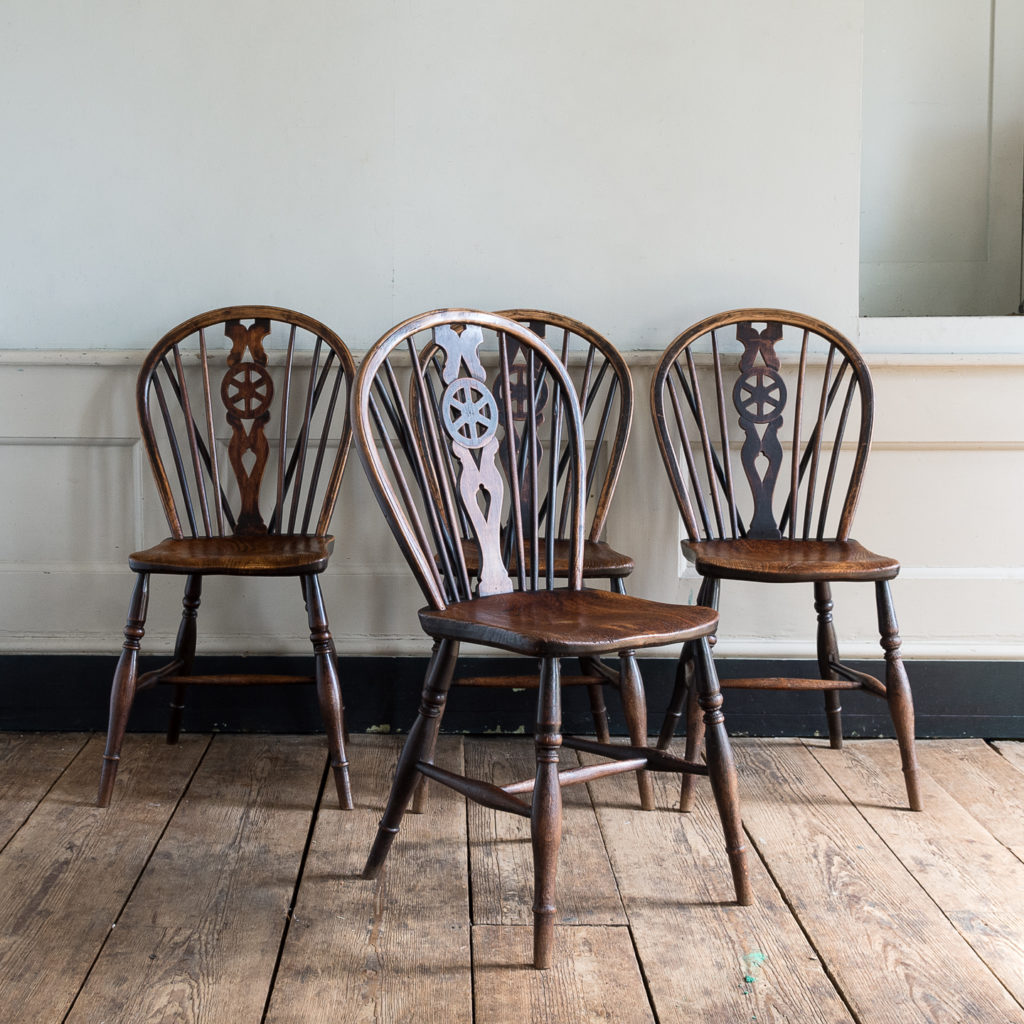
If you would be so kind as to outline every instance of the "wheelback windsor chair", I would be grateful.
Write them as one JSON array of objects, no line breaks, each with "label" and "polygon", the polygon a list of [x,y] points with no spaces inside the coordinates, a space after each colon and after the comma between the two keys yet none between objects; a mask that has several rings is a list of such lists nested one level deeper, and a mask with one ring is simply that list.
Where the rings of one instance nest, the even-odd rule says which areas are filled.
[{"label": "wheelback windsor chair", "polygon": [[[536,309],[509,309],[497,313],[525,325],[552,348],[573,377],[589,451],[586,469],[585,500],[589,525],[584,541],[582,569],[584,581],[607,580],[611,589],[625,594],[624,579],[634,570],[633,558],[612,548],[602,537],[630,432],[634,402],[632,379],[624,359],[606,338],[588,325],[565,315]],[[580,676],[562,676],[562,685],[587,685],[597,740],[611,741],[603,690],[605,683],[618,688],[619,673],[598,658],[582,658]],[[514,442],[520,445],[528,411],[525,358],[513,340],[510,350],[512,420],[520,426]],[[569,543],[568,504],[563,493],[553,549],[555,579],[567,579],[569,572]],[[443,392],[444,351],[434,344],[420,353],[428,383]],[[537,687],[535,674],[503,678],[471,676],[456,679],[455,685]],[[566,471],[569,459],[564,443],[557,466],[559,490],[571,485]],[[626,714],[631,742],[643,744],[647,739],[638,722]],[[468,571],[474,575],[479,568],[476,545],[469,544],[465,550]],[[533,415],[543,418],[549,393],[544,386],[537,397]],[[416,810],[422,808],[423,783],[417,791]],[[649,785],[642,785],[642,796],[653,800]],[[546,539],[541,537],[540,548],[542,561],[546,550]],[[518,482],[521,492],[529,485],[523,477]]]},{"label": "wheelback windsor chair", "polygon": [[[318,575],[326,568],[335,541],[328,531],[352,437],[347,405],[355,368],[347,347],[329,328],[304,314],[268,306],[235,306],[198,315],[168,332],[147,355],[137,381],[137,405],[141,434],[171,535],[155,546],[132,554],[128,564],[136,575],[120,657],[112,683],[109,726],[97,802],[105,807],[111,798],[124,735],[135,694],[161,683],[173,686],[168,741],[176,742],[181,727],[186,687],[193,684],[226,684],[315,682],[328,737],[329,754],[341,807],[352,808],[344,741],[343,709],[333,643]],[[194,675],[193,669],[203,577],[210,575],[299,578],[314,654],[314,675]],[[139,676],[138,657],[145,626],[151,573],[185,576],[183,610],[172,661]]]},{"label": "wheelback windsor chair", "polygon": [[[708,641],[718,619],[714,610],[649,602],[609,591],[583,589],[585,454],[581,413],[573,382],[558,356],[527,328],[501,315],[467,310],[440,310],[410,318],[382,337],[362,361],[353,392],[353,422],[358,452],[380,506],[429,604],[419,612],[421,626],[434,642],[417,715],[399,759],[389,800],[363,873],[373,879],[384,862],[421,776],[451,787],[486,806],[530,818],[535,877],[534,967],[548,967],[552,959],[556,863],[561,833],[561,786],[620,772],[656,770],[709,774],[722,820],[738,902],[751,899],[733,763]],[[696,684],[707,727],[708,765],[692,763],[642,745],[616,745],[561,735],[560,659],[617,654],[620,659],[622,697],[642,718],[644,698],[635,650],[680,642],[693,642]],[[540,659],[535,745],[536,777],[501,787],[444,770],[434,764],[433,752],[460,644],[464,640]],[[555,587],[554,545],[562,509],[557,468],[564,437],[569,488],[564,490],[569,572],[563,587]],[[559,748],[563,746],[607,757],[605,762],[559,771]],[[420,356],[432,344],[443,352],[439,394]],[[521,428],[515,426],[513,387],[524,386],[528,413]],[[535,415],[543,390],[548,391],[546,416]],[[513,355],[526,365],[524,380],[513,372]],[[465,554],[475,548],[477,571],[471,574]]]},{"label": "wheelback windsor chair", "polygon": [[[718,609],[720,580],[812,584],[817,621],[818,678],[723,679],[722,686],[824,692],[831,747],[842,747],[840,690],[859,689],[886,699],[899,744],[910,808],[922,809],[915,754],[913,706],[889,587],[901,568],[895,559],[872,553],[850,536],[870,446],[874,406],[872,384],[863,358],[845,337],[824,322],[798,313],[772,309],[741,309],[709,317],[680,334],[665,350],[652,379],[652,409],[660,450],[685,527],[684,554],[702,577],[697,603]],[[832,582],[873,582],[885,669],[884,682],[841,663],[833,621]],[[686,703],[693,648],[683,648],[673,698],[657,745],[667,749]],[[701,720],[692,701],[688,706],[686,760],[700,756]],[[687,811],[692,801],[692,783],[683,778],[680,807]]]}]

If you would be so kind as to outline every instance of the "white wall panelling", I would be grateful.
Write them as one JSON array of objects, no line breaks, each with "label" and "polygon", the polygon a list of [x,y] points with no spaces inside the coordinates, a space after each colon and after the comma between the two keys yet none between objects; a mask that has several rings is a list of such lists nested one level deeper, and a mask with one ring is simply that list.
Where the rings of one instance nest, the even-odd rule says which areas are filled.
[{"label": "white wall panelling", "polygon": [[[1024,604],[1024,546],[1018,520],[1024,501],[1024,428],[1016,411],[1024,385],[1024,357],[959,357],[931,363],[924,357],[875,356],[871,361],[878,401],[876,439],[855,532],[865,544],[900,558],[905,569],[894,588],[908,657],[1024,659],[1020,625]],[[111,653],[116,652],[132,582],[125,561],[130,549],[159,540],[167,532],[135,434],[132,387],[141,352],[98,358],[93,353],[5,353],[0,360],[0,475],[15,484],[2,491],[4,534],[0,550],[0,651]],[[339,651],[357,655],[424,653],[415,611],[423,602],[353,458],[345,477],[334,525],[340,540],[324,583]],[[654,352],[635,352],[629,357],[637,391],[636,419],[608,529],[609,542],[637,557],[630,592],[663,600],[692,601],[698,581],[680,565],[678,518],[656,448],[647,402]],[[303,653],[308,647],[303,609],[294,580],[210,579],[199,616],[202,652]],[[813,612],[809,588],[725,585],[719,654],[740,657],[807,657],[813,652]],[[877,656],[871,587],[860,585],[836,586],[837,617],[849,657]],[[177,579],[155,579],[145,650],[167,649],[177,628],[181,587]]]}]

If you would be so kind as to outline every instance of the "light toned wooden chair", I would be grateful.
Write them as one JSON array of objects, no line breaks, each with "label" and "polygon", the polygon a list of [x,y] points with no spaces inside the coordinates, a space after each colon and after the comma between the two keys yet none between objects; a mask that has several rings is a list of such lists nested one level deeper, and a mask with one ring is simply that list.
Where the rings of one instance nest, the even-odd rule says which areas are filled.
[{"label": "light toned wooden chair", "polygon": [[[164,336],[148,354],[138,377],[137,400],[141,433],[171,534],[156,546],[132,554],[128,560],[136,580],[111,693],[109,724],[98,799],[106,807],[112,795],[124,733],[136,694],[160,683],[173,686],[168,742],[177,741],[188,685],[315,682],[327,733],[331,764],[341,807],[352,808],[344,741],[343,709],[334,649],[319,580],[335,544],[328,531],[351,441],[348,402],[355,366],[345,345],[328,327],[300,313],[268,306],[238,306],[211,311],[184,322]],[[313,676],[233,675],[194,675],[198,613],[204,576],[296,577],[304,600],[314,655]],[[161,668],[139,675],[138,658],[146,622],[150,577],[155,574],[185,577],[182,619],[172,660]]]},{"label": "light toned wooden chair", "polygon": [[[717,610],[721,580],[812,584],[817,618],[817,677],[809,678],[731,679],[722,685],[755,689],[823,690],[832,748],[842,747],[840,692],[855,689],[886,699],[899,745],[910,808],[921,809],[914,741],[913,705],[889,586],[901,567],[896,559],[871,552],[850,536],[870,447],[874,407],[872,384],[864,359],[844,336],[822,321],[798,313],[761,308],[736,310],[710,317],[684,331],[665,350],[652,381],[652,409],[660,450],[687,534],[682,550],[702,578],[697,603]],[[832,583],[867,582],[874,586],[885,669],[884,682],[841,663],[833,621]],[[691,645],[684,649],[672,701],[658,745],[667,748],[684,709],[694,652]],[[687,726],[686,760],[698,758],[702,728],[697,705],[691,700]],[[689,810],[693,787],[684,777],[680,805]]]},{"label": "light toned wooden chair", "polygon": [[[548,967],[552,958],[556,866],[561,834],[561,787],[627,771],[640,772],[643,806],[654,807],[648,771],[709,774],[720,811],[738,902],[751,901],[733,762],[708,642],[718,619],[712,609],[654,603],[610,591],[584,588],[585,439],[575,386],[561,359],[524,325],[500,315],[466,310],[440,310],[409,319],[386,334],[367,354],[356,377],[352,413],[357,449],[378,502],[428,602],[419,614],[421,626],[434,643],[418,713],[402,752],[384,815],[363,874],[373,879],[384,862],[421,776],[451,787],[486,806],[530,818],[535,871],[534,967]],[[434,764],[434,748],[461,642],[470,642],[539,659],[534,778],[502,787],[442,770]],[[646,706],[635,651],[678,642],[692,643],[696,664],[695,680],[706,719],[708,759],[706,767],[636,743],[621,745],[561,735],[561,659],[618,655],[620,687],[627,713],[646,737]],[[604,762],[559,771],[559,750],[563,746],[603,756]],[[566,531],[567,579],[556,580],[555,541],[562,521]],[[440,351],[440,392],[424,369],[421,353],[432,345]],[[512,385],[523,386],[528,414],[522,430],[515,416]],[[545,419],[532,414],[547,388]],[[513,372],[513,355],[523,356],[524,377]],[[567,486],[561,485],[558,465],[564,452]],[[472,572],[466,551],[476,551]]]}]

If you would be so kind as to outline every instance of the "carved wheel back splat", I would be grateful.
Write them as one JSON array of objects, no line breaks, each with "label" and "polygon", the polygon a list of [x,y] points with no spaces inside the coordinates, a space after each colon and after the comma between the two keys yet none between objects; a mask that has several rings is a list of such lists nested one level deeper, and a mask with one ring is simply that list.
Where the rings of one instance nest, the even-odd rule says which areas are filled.
[{"label": "carved wheel back splat", "polygon": [[[740,376],[734,385],[732,397],[746,439],[741,450],[741,460],[752,491],[754,509],[748,534],[752,538],[780,538],[781,534],[772,510],[774,488],[783,459],[783,450],[777,434],[783,423],[782,413],[786,404],[787,390],[779,371],[781,364],[774,345],[783,337],[782,324],[769,323],[759,333],[752,323],[737,324],[737,338],[745,347],[739,361]],[[757,464],[762,457],[766,463],[763,469]]]},{"label": "carved wheel back splat", "polygon": [[227,452],[238,483],[241,497],[241,508],[235,532],[239,534],[265,533],[267,529],[259,511],[259,492],[269,453],[269,446],[264,429],[270,418],[270,408],[273,398],[273,382],[266,367],[267,359],[262,340],[270,333],[269,320],[257,319],[247,329],[238,320],[225,324],[225,333],[233,345],[227,358],[228,368],[221,382],[221,396],[227,411],[226,418],[233,431]]},{"label": "carved wheel back splat", "polygon": [[[486,374],[479,356],[479,348],[483,341],[483,332],[478,326],[467,326],[460,331],[444,325],[435,329],[434,340],[446,355],[442,378],[448,385],[441,401],[442,422],[451,440],[452,450],[460,464],[458,484],[480,551],[479,596],[486,596],[510,592],[515,589],[502,560],[500,538],[504,483],[497,464],[499,441],[497,435],[499,405],[486,381]],[[463,366],[470,376],[460,376]]]}]

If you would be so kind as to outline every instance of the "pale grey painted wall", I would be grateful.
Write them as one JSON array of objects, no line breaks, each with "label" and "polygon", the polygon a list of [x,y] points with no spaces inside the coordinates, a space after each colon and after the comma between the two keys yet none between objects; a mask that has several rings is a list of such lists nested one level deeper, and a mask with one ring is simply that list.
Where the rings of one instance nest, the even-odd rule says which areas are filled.
[{"label": "pale grey painted wall", "polygon": [[857,311],[862,0],[637,0],[629,4],[581,0],[517,0],[513,3],[312,0],[288,5],[269,1],[6,0],[0,12],[0,198],[0,348],[141,348],[192,312],[229,303],[266,302],[298,307],[324,320],[360,350],[400,318],[441,305],[550,307],[590,321],[624,347],[661,347],[686,324],[720,308],[771,303],[816,313],[854,334]]}]

